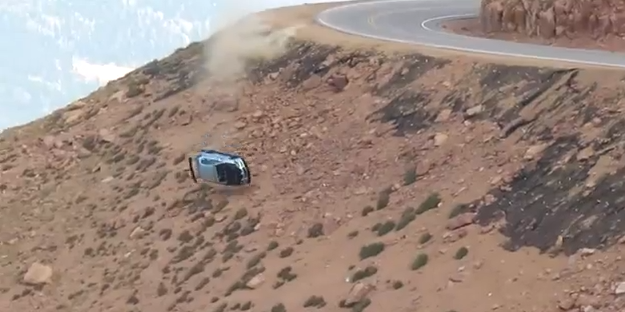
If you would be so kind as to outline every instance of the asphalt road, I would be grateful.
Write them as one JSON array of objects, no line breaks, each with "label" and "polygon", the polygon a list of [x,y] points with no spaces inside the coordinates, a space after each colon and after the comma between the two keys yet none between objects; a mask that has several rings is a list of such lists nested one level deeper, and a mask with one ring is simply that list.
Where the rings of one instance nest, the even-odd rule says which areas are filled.
[{"label": "asphalt road", "polygon": [[454,50],[503,56],[520,57],[552,61],[568,62],[581,64],[625,68],[625,53],[617,53],[596,50],[576,49],[529,44],[459,35],[444,31],[441,27],[441,23],[450,20],[477,17],[479,12],[480,0],[384,0],[348,4],[331,8],[320,13],[317,17],[317,22],[323,25],[345,33],[382,40],[421,45]]}]

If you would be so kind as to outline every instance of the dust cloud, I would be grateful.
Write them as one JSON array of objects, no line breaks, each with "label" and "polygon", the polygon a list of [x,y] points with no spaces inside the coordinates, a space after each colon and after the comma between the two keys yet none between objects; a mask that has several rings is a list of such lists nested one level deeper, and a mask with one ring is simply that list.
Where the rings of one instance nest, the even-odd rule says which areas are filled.
[{"label": "dust cloud", "polygon": [[216,30],[215,37],[211,44],[207,46],[205,51],[207,60],[206,69],[210,72],[211,76],[223,82],[235,80],[244,73],[245,66],[249,61],[275,58],[285,53],[289,39],[295,35],[298,27],[293,27],[282,29],[272,29],[259,15],[254,15],[249,6],[245,1],[235,1],[228,2],[226,8],[220,8],[220,15],[211,21],[211,27]]},{"label": "dust cloud", "polygon": [[218,149],[224,149],[229,152],[237,153],[240,147],[232,143],[235,139],[237,131],[233,129],[225,129],[216,125],[220,124],[235,124],[232,113],[227,117],[222,114],[215,114],[222,111],[231,112],[237,109],[239,99],[243,98],[244,86],[239,82],[244,77],[246,66],[250,61],[270,59],[280,56],[286,52],[288,40],[295,35],[299,27],[294,27],[283,29],[273,29],[261,16],[254,14],[255,10],[246,1],[232,0],[219,8],[220,15],[210,21],[213,35],[204,48],[205,58],[204,70],[208,73],[213,86],[212,90],[201,90],[211,99],[212,105],[206,114],[215,127],[210,130],[211,134],[203,144],[207,147]]}]

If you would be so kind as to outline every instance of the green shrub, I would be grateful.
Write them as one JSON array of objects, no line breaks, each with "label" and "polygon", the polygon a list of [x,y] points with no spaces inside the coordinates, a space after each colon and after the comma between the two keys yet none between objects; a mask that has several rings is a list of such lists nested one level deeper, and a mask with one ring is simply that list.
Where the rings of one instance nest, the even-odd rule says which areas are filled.
[{"label": "green shrub", "polygon": [[370,244],[369,244],[362,247],[359,253],[359,258],[362,260],[372,257],[374,257],[378,255],[384,251],[385,247],[384,243],[378,242]]},{"label": "green shrub", "polygon": [[403,179],[404,180],[404,184],[405,186],[410,185],[416,182],[417,178],[417,176],[416,167],[411,167],[405,171]]},{"label": "green shrub", "polygon": [[379,193],[378,198],[376,204],[376,208],[377,210],[381,210],[387,207],[390,201],[390,197],[391,191],[389,188],[388,190],[384,190]]},{"label": "green shrub", "polygon": [[308,230],[308,238],[316,238],[324,235],[323,226],[323,224],[321,223],[314,223]]},{"label": "green shrub", "polygon": [[272,241],[268,244],[267,251],[271,251],[279,247],[279,243],[276,241]]},{"label": "green shrub", "polygon": [[246,209],[244,208],[240,208],[235,214],[233,219],[235,220],[239,220],[242,219],[248,215],[248,213]]},{"label": "green shrub", "polygon": [[355,230],[357,231],[353,231],[349,233],[347,234],[349,235],[347,235],[349,239],[352,239],[358,236],[359,232],[360,231]]},{"label": "green shrub", "polygon": [[411,269],[413,270],[417,270],[422,268],[423,267],[428,263],[429,259],[428,255],[424,253],[420,253],[413,261],[411,265]]},{"label": "green shrub", "polygon": [[283,303],[278,303],[272,307],[270,311],[273,312],[287,312],[286,308]]},{"label": "green shrub", "polygon": [[313,307],[321,308],[325,306],[327,304],[326,303],[325,299],[321,296],[317,296],[313,295],[306,300],[303,305],[304,308]]},{"label": "green shrub", "polygon": [[371,206],[369,205],[364,207],[361,213],[362,216],[365,217],[371,213],[375,211],[375,209]]},{"label": "green shrub", "polygon": [[390,220],[381,224],[377,230],[377,235],[379,236],[383,236],[387,234],[392,231],[395,227],[396,225],[394,221]]},{"label": "green shrub", "polygon": [[450,212],[448,218],[450,219],[455,217],[461,214],[469,211],[469,206],[465,204],[459,204],[455,206],[454,206]]},{"label": "green shrub", "polygon": [[279,253],[280,258],[285,258],[291,256],[294,251],[295,250],[291,247],[288,247],[280,251],[280,255]]},{"label": "green shrub", "polygon": [[367,266],[365,269],[359,270],[355,272],[352,276],[351,281],[353,283],[366,278],[372,276],[376,274],[378,270],[376,267],[372,266]]},{"label": "green shrub", "polygon": [[469,251],[468,250],[466,247],[460,247],[456,252],[454,255],[454,259],[459,260],[460,260],[467,256]]},{"label": "green shrub", "polygon": [[416,219],[416,212],[414,208],[410,207],[408,207],[403,211],[401,216],[395,228],[396,231],[399,231],[403,229],[409,224]]},{"label": "green shrub", "polygon": [[399,281],[394,281],[392,285],[393,289],[397,290],[398,289],[402,288],[404,286],[403,282]]},{"label": "green shrub", "polygon": [[416,211],[418,215],[422,214],[430,210],[437,208],[441,201],[441,199],[438,193],[432,193],[420,204]]},{"label": "green shrub", "polygon": [[420,236],[419,241],[420,244],[424,244],[431,240],[432,236],[430,233],[426,232],[427,233],[424,233]]}]

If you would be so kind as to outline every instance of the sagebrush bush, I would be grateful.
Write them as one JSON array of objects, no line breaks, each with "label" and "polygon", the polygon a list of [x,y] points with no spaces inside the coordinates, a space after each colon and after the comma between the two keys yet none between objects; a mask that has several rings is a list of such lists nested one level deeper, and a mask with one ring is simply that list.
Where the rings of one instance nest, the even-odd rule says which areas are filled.
[{"label": "sagebrush bush", "polygon": [[440,195],[437,193],[432,193],[420,204],[416,211],[416,213],[420,215],[430,210],[437,208],[441,201]]},{"label": "sagebrush bush", "polygon": [[390,202],[390,195],[391,193],[390,188],[389,190],[385,190],[380,192],[376,203],[376,208],[377,210],[381,210],[387,207]]},{"label": "sagebrush bush", "polygon": [[376,274],[378,270],[376,267],[372,266],[368,266],[365,268],[357,271],[352,275],[351,282],[353,283],[366,278],[372,276]]},{"label": "sagebrush bush", "polygon": [[379,236],[383,236],[387,234],[392,231],[396,226],[395,222],[391,220],[390,220],[381,224],[377,229],[377,235]]},{"label": "sagebrush bush", "polygon": [[416,182],[417,178],[417,176],[416,167],[410,167],[405,171],[403,179],[404,180],[404,184],[405,186],[410,185]]},{"label": "sagebrush bush", "polygon": [[454,259],[459,260],[460,260],[467,256],[469,251],[468,252],[468,248],[464,247],[460,247],[456,252],[454,255]]},{"label": "sagebrush bush", "polygon": [[369,244],[362,247],[359,253],[359,256],[361,260],[368,259],[366,258],[374,257],[378,255],[384,251],[385,247],[384,243],[378,242],[370,244]]},{"label": "sagebrush bush", "polygon": [[417,270],[422,268],[423,267],[428,263],[429,259],[428,255],[424,253],[420,253],[420,254],[416,256],[411,265],[411,269],[413,270]]},{"label": "sagebrush bush", "polygon": [[429,232],[425,232],[427,233],[424,233],[420,236],[419,241],[420,244],[424,244],[430,241],[432,237],[432,236]]},{"label": "sagebrush bush", "polygon": [[459,204],[455,206],[454,206],[451,210],[448,217],[450,219],[455,217],[461,214],[469,211],[469,206],[465,204]]}]

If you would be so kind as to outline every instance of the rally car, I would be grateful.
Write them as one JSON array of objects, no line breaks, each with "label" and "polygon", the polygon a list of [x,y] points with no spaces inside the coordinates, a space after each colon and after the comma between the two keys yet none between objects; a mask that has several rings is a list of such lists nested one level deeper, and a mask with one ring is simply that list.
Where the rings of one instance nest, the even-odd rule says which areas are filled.
[{"label": "rally car", "polygon": [[202,150],[194,157],[189,157],[188,159],[191,176],[194,182],[198,183],[198,180],[228,186],[239,186],[251,184],[251,174],[248,166],[244,159],[240,156],[232,154],[220,152],[215,150]]}]

